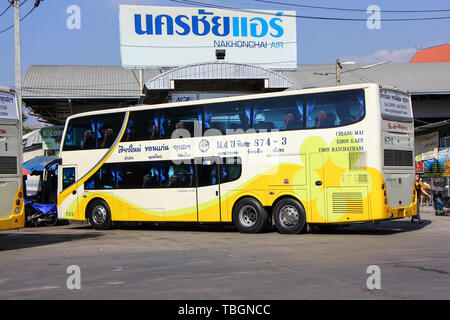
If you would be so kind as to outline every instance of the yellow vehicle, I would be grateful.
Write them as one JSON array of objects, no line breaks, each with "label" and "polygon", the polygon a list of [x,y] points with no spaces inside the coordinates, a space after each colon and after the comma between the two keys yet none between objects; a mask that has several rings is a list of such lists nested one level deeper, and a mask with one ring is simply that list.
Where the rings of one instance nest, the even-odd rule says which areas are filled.
[{"label": "yellow vehicle", "polygon": [[60,219],[87,220],[97,229],[108,229],[117,221],[233,222],[239,231],[253,233],[264,231],[274,223],[281,233],[304,233],[307,224],[338,224],[402,218],[416,214],[416,203],[413,192],[414,170],[413,151],[413,122],[410,96],[406,93],[382,87],[377,84],[354,85],[281,92],[178,103],[141,106],[79,114],[69,117],[66,122],[60,154],[58,193],[58,214]]},{"label": "yellow vehicle", "polygon": [[0,230],[16,229],[24,227],[25,215],[23,193],[22,162],[23,160],[22,151],[22,129],[20,115],[14,90],[6,87],[0,87],[0,196]]}]

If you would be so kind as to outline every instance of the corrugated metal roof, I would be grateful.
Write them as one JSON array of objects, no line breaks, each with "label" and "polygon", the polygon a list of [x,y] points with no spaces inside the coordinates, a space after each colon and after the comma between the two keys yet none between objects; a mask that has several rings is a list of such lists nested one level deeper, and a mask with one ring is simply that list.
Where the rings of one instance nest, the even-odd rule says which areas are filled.
[{"label": "corrugated metal roof", "polygon": [[[450,63],[422,63],[418,64],[408,63],[390,63],[366,69],[348,72],[341,75],[341,85],[369,82],[378,83],[406,90],[413,94],[431,94],[450,93]],[[329,64],[327,65],[299,65],[297,71],[293,72],[286,71],[282,74],[294,82],[293,86],[288,90],[300,89],[310,87],[323,87],[336,85],[336,78],[335,74],[321,75],[315,73],[335,73],[335,64]],[[365,65],[344,65],[343,71],[364,66]]]},{"label": "corrugated metal roof", "polygon": [[[23,98],[55,98],[59,97],[70,98],[78,97],[83,98],[138,98],[143,88],[139,88],[139,74],[138,70],[124,69],[119,66],[43,66],[36,65],[28,68],[25,74],[23,84]],[[335,72],[335,64],[317,65],[299,65],[297,71],[284,71],[279,73],[258,67],[241,64],[230,64],[221,62],[192,65],[170,70],[164,73],[159,70],[144,70],[143,80],[149,89],[165,88],[170,90],[170,79],[269,79],[269,87],[274,88],[289,88],[289,90],[316,87],[335,86],[336,78],[334,74],[322,75],[314,74],[319,73]],[[341,85],[348,84],[374,82],[407,90],[413,94],[427,94],[450,93],[450,63],[391,63],[370,68],[342,74],[341,79]],[[364,66],[362,65],[345,65],[343,71]]]},{"label": "corrugated metal roof", "polygon": [[214,62],[212,63],[205,63],[188,65],[170,70],[146,82],[145,85],[149,90],[171,90],[171,80],[206,80],[229,79],[268,79],[268,88],[289,88],[292,84],[292,82],[284,76],[279,73],[261,67],[244,64],[221,62]]},{"label": "corrugated metal roof", "polygon": [[[33,65],[28,68],[24,76],[23,85],[23,98],[54,98],[58,97],[71,98],[84,98],[88,97],[97,98],[134,98],[139,97],[142,89],[139,85],[139,70],[124,69],[119,66],[86,66],[64,65]],[[152,78],[160,74],[160,70],[144,70],[143,75],[143,80]]]}]

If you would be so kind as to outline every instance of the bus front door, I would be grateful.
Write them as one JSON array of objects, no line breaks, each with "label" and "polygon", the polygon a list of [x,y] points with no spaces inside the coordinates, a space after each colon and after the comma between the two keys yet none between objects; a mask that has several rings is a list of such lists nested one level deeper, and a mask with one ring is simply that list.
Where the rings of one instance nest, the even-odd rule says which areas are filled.
[{"label": "bus front door", "polygon": [[58,184],[61,188],[58,195],[58,219],[78,219],[78,201],[79,193],[75,185],[77,178],[77,169],[76,165],[65,165],[59,167],[59,178],[60,180]]},{"label": "bus front door", "polygon": [[197,195],[198,217],[199,222],[221,222],[220,199],[219,168],[219,158],[214,157],[209,159],[196,159],[196,166],[198,181],[197,186]]}]

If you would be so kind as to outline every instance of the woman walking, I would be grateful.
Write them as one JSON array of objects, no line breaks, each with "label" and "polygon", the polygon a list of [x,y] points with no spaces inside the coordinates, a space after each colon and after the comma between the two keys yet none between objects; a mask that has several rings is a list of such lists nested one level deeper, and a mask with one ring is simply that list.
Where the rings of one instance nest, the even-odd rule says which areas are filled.
[{"label": "woman walking", "polygon": [[417,198],[417,215],[411,217],[411,222],[414,223],[414,220],[417,218],[420,225],[422,223],[420,215],[420,205],[421,199],[420,201],[422,194],[423,194],[427,195],[430,199],[431,200],[432,198],[430,194],[428,194],[424,187],[424,185],[420,178],[420,176],[421,175],[417,174],[415,176],[415,187]]}]

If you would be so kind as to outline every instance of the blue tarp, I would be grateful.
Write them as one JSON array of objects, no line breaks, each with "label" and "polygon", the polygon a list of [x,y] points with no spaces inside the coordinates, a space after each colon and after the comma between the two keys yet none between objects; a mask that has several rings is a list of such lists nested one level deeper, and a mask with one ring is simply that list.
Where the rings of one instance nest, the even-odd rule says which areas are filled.
[{"label": "blue tarp", "polygon": [[[46,165],[57,158],[57,156],[38,156],[23,163],[23,168],[27,170],[31,173],[33,173],[33,171],[43,171]],[[56,164],[51,168],[56,169]]]},{"label": "blue tarp", "polygon": [[45,215],[56,213],[57,213],[57,211],[56,204],[42,204],[34,203],[25,199],[25,204],[31,204],[32,207],[37,211]]}]

